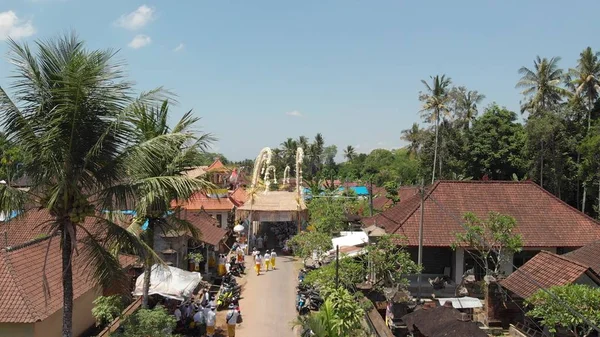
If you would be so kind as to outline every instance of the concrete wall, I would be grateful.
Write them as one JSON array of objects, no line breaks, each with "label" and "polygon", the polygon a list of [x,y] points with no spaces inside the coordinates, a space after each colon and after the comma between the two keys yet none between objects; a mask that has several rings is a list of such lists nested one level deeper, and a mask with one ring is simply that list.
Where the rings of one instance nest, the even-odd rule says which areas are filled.
[{"label": "concrete wall", "polygon": [[[154,237],[154,249],[162,259],[166,262],[172,262],[174,267],[181,268],[187,270],[187,249],[188,237],[186,236],[164,238],[159,234],[163,233],[157,230]],[[173,249],[177,251],[177,254],[162,254],[161,252],[168,249]]]},{"label": "concrete wall", "polygon": [[10,323],[0,323],[0,337],[34,337],[34,324]]},{"label": "concrete wall", "polygon": [[219,212],[211,211],[207,211],[207,213],[213,217],[213,218],[218,219],[217,215],[220,215],[221,217],[221,221],[219,225],[220,228],[227,228],[228,224],[227,221],[229,212],[227,211]]},{"label": "concrete wall", "polygon": [[[100,288],[94,288],[84,294],[75,300],[73,314],[73,335],[78,336],[95,324],[95,320],[91,313],[93,306],[93,301],[102,294]],[[61,332],[62,328],[62,308],[56,312],[44,320],[45,321],[35,323],[33,337],[58,337],[62,336]]]}]

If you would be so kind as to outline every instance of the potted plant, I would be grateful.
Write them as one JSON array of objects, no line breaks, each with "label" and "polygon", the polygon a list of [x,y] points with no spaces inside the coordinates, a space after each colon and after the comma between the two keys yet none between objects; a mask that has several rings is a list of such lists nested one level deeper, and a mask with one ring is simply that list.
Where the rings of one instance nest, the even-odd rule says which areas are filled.
[{"label": "potted plant", "polygon": [[200,270],[199,263],[205,260],[202,254],[198,252],[190,252],[187,257],[189,262],[189,266],[190,270],[194,271],[198,271]]}]

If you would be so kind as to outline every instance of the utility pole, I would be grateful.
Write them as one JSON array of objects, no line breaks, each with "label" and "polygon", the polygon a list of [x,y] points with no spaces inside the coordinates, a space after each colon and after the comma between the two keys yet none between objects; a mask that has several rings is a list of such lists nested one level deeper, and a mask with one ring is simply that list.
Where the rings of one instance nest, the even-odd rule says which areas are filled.
[{"label": "utility pole", "polygon": [[373,193],[372,188],[373,184],[372,181],[372,177],[370,180],[369,196],[370,202],[370,215],[372,218],[373,214]]},{"label": "utility pole", "polygon": [[[423,251],[423,236],[424,214],[424,198],[425,194],[424,187],[424,179],[422,179],[420,191],[421,198],[420,207],[419,235],[418,258],[418,265],[420,266],[422,265]],[[417,276],[418,289],[417,296],[418,304],[421,300],[421,279],[422,271]]]},{"label": "utility pole", "polygon": [[336,272],[335,277],[336,289],[339,288],[339,245],[336,245]]}]

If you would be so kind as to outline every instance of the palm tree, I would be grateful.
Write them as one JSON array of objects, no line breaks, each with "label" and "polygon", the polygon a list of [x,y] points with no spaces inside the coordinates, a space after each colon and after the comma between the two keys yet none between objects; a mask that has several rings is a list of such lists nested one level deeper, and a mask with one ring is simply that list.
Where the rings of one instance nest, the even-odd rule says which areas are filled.
[{"label": "palm tree", "polygon": [[554,57],[549,59],[537,57],[534,61],[534,66],[533,71],[524,66],[517,71],[522,75],[515,88],[523,88],[522,94],[528,99],[521,107],[521,112],[528,111],[533,114],[539,113],[546,110],[561,101],[563,97],[568,96],[568,91],[560,86],[564,78],[562,69],[558,68],[558,63],[561,57]]},{"label": "palm tree", "polygon": [[[62,259],[63,308],[62,317],[62,337],[72,337],[73,293],[73,269],[71,265],[75,251],[84,256],[91,275],[100,285],[106,286],[122,279],[122,272],[117,257],[108,249],[117,243],[145,258],[151,251],[133,234],[104,216],[98,215],[101,210],[112,209],[119,203],[133,196],[126,190],[113,187],[126,179],[125,159],[129,140],[135,134],[124,118],[134,100],[130,95],[131,83],[125,80],[121,65],[113,61],[115,53],[110,50],[87,50],[81,40],[73,34],[57,39],[36,42],[38,53],[33,53],[27,44],[21,45],[9,39],[10,57],[17,70],[11,88],[14,100],[10,98],[5,89],[0,87],[0,121],[8,139],[19,144],[25,159],[19,169],[33,181],[30,191],[19,190],[5,184],[0,187],[0,211],[6,212],[34,208],[47,210],[51,219],[41,224],[50,238],[60,240]],[[147,161],[152,161],[167,149],[158,143],[145,149]],[[138,102],[153,101],[160,92],[152,91],[141,96]],[[40,279],[40,286],[46,284]]]},{"label": "palm tree", "polygon": [[408,129],[402,131],[401,139],[409,143],[408,148],[409,154],[416,155],[419,151],[421,146],[422,138],[422,131],[417,123],[413,123],[412,128]]},{"label": "palm tree", "polygon": [[353,146],[349,145],[348,145],[344,151],[344,155],[347,160],[350,161],[356,156],[355,148]]},{"label": "palm tree", "polygon": [[[128,165],[129,185],[137,196],[136,209],[136,221],[132,225],[141,236],[147,246],[154,247],[154,236],[157,230],[166,233],[173,231],[180,232],[189,232],[193,238],[198,239],[200,234],[188,221],[179,218],[174,212],[170,212],[172,200],[185,200],[198,191],[208,192],[217,188],[213,184],[201,177],[193,178],[181,173],[194,166],[194,160],[199,152],[204,152],[214,139],[210,134],[195,135],[193,128],[200,118],[193,117],[191,110],[186,113],[171,130],[167,122],[169,109],[168,100],[159,105],[138,104],[134,107],[129,120],[135,128],[134,145],[131,150],[131,154],[127,161]],[[152,256],[148,256],[144,264],[144,275],[142,307],[147,309],[152,266],[156,262]],[[144,161],[147,156],[145,148],[153,146],[157,142],[161,142],[171,149],[149,166]],[[141,231],[140,225],[145,223],[148,227]]]},{"label": "palm tree", "polygon": [[477,117],[478,111],[478,105],[482,102],[486,95],[480,94],[475,90],[469,90],[465,87],[461,86],[462,87],[455,88],[451,91],[451,95],[455,101],[455,112],[457,115],[456,117],[464,127],[465,129],[469,129],[472,121]]},{"label": "palm tree", "polygon": [[429,123],[434,123],[435,133],[434,154],[432,174],[432,183],[435,182],[435,172],[438,152],[439,124],[441,118],[448,113],[448,109],[447,105],[448,99],[448,87],[452,80],[444,75],[437,75],[434,77],[430,77],[432,80],[432,85],[428,84],[424,79],[420,81],[425,85],[427,92],[420,95],[420,99],[423,103],[422,112]]},{"label": "palm tree", "polygon": [[307,151],[308,150],[309,142],[308,138],[305,136],[300,136],[296,142],[297,142],[298,147],[300,147],[305,151]]},{"label": "palm tree", "polygon": [[588,123],[587,127],[588,133],[591,126],[591,112],[600,93],[600,64],[599,60],[600,52],[594,53],[589,46],[580,53],[580,57],[576,69],[569,69],[569,76],[571,84],[573,85],[577,96],[582,95],[587,99],[586,106],[587,104],[588,114],[587,119]]},{"label": "palm tree", "polygon": [[293,139],[291,138],[287,138],[286,142],[281,143],[283,153],[284,161],[284,167],[289,165],[291,167],[294,165],[297,147],[298,147],[298,143]]}]

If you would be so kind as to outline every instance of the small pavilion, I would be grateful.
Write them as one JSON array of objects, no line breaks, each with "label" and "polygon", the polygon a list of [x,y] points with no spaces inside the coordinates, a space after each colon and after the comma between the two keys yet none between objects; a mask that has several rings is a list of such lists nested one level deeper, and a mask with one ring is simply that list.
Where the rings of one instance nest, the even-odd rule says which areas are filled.
[{"label": "small pavilion", "polygon": [[236,219],[243,220],[247,219],[252,221],[252,223],[259,223],[259,225],[252,226],[253,228],[250,232],[256,234],[261,226],[262,223],[266,223],[267,227],[271,223],[279,223],[283,222],[294,223],[298,228],[303,221],[307,220],[308,214],[307,208],[303,198],[299,197],[296,192],[280,191],[269,191],[266,193],[262,192],[258,193],[253,197],[249,196],[245,204],[236,210]]}]

